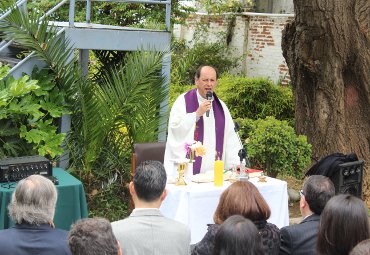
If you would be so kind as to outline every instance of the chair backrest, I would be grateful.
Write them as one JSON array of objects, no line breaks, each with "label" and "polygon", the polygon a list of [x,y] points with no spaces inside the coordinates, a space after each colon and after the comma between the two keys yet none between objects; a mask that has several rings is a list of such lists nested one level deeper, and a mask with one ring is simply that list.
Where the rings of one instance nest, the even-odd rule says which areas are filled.
[{"label": "chair backrest", "polygon": [[164,162],[164,158],[165,148],[166,143],[164,142],[154,142],[150,143],[140,143],[134,144],[132,156],[132,167],[131,172],[132,176],[134,175],[136,167],[137,166],[142,162],[148,160],[156,160],[161,162],[162,163]]}]

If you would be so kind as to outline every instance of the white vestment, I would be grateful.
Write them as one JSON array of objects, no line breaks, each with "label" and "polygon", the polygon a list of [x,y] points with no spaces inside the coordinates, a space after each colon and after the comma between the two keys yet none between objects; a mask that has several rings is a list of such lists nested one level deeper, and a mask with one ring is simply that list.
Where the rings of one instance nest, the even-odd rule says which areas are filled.
[{"label": "white vestment", "polygon": [[[170,114],[168,128],[168,135],[166,145],[164,160],[164,164],[169,181],[178,176],[177,170],[175,162],[185,158],[186,154],[185,143],[194,141],[194,131],[196,123],[196,112],[190,113],[186,113],[185,92],[177,98],[172,107]],[[225,119],[225,124],[223,148],[222,160],[224,161],[224,168],[229,169],[234,165],[241,163],[238,154],[238,153],[241,148],[240,142],[234,129],[234,123],[230,113],[225,103],[220,100],[222,106],[224,111]],[[204,131],[203,144],[206,149],[206,154],[202,157],[201,173],[215,169],[214,168],[214,162],[216,158],[216,150],[215,125],[213,110],[211,109],[208,118],[205,113],[203,116],[204,126]],[[202,98],[197,90],[198,104],[207,99]]]}]

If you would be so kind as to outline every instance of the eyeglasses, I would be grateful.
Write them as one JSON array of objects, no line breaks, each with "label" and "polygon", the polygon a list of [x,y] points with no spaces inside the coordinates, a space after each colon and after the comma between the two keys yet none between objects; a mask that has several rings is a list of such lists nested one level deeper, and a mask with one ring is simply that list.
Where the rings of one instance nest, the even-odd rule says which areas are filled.
[{"label": "eyeglasses", "polygon": [[300,190],[299,192],[300,196],[304,196],[303,190]]}]

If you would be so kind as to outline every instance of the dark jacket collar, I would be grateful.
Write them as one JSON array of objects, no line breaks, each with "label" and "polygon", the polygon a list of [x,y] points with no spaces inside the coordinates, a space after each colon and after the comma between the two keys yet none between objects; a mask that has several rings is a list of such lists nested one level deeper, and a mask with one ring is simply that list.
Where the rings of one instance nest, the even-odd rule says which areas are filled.
[{"label": "dark jacket collar", "polygon": [[320,215],[314,214],[311,215],[304,219],[301,223],[312,221],[319,221],[320,219]]},{"label": "dark jacket collar", "polygon": [[32,224],[24,222],[20,224],[15,224],[14,227],[20,229],[40,229],[49,230],[53,228],[47,223],[43,223],[38,225],[39,224]]}]

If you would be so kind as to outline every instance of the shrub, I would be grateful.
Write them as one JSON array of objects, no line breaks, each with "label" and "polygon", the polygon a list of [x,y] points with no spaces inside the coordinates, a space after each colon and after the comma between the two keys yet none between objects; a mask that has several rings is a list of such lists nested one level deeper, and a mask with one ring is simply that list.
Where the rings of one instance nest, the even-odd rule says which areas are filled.
[{"label": "shrub", "polygon": [[253,130],[249,132],[249,136],[246,142],[249,156],[252,164],[252,167],[261,168],[269,175],[275,177],[279,173],[283,175],[289,175],[298,178],[302,177],[306,166],[310,163],[311,155],[311,146],[307,141],[307,137],[302,135],[296,136],[293,128],[285,121],[281,121],[277,120],[273,117],[268,117],[265,119],[261,119],[254,121]]},{"label": "shrub", "polygon": [[[63,104],[63,97],[60,91],[52,80],[47,74],[46,70],[40,72],[37,80],[32,80],[29,76],[25,75],[17,80],[11,77],[5,80],[10,67],[4,66],[0,63],[0,158],[6,157],[38,155],[46,156],[53,158],[63,153],[61,146],[66,134],[57,134],[57,119],[67,112]],[[33,76],[37,75],[38,70],[34,70]]]},{"label": "shrub", "polygon": [[288,87],[279,86],[264,78],[251,78],[226,74],[218,80],[218,84],[216,91],[218,95],[228,106],[231,113],[234,118],[264,119],[268,116],[273,116],[277,119],[282,120],[287,120],[291,125],[294,120],[294,107],[292,90]]}]

